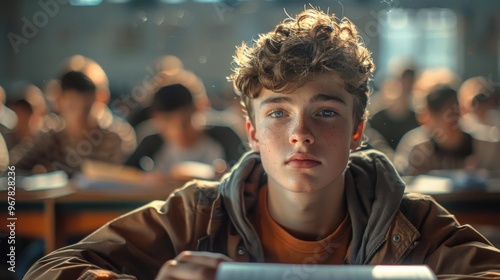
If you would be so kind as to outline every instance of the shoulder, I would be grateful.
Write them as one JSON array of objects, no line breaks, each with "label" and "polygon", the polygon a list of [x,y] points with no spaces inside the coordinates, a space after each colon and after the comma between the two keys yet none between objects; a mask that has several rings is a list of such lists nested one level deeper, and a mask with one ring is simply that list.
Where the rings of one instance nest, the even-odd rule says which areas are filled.
[{"label": "shoulder", "polygon": [[388,119],[387,115],[387,111],[388,110],[384,109],[377,112],[371,117],[370,121],[374,123],[376,123],[382,120],[386,120]]},{"label": "shoulder", "polygon": [[437,202],[432,196],[413,193],[405,193],[400,205],[400,210],[405,217],[424,235],[431,232],[440,232],[441,228],[441,235],[446,235],[446,232],[450,233],[461,226],[457,219],[446,209]]},{"label": "shoulder", "polygon": [[167,205],[172,204],[177,204],[181,203],[191,209],[198,209],[206,207],[211,207],[219,195],[218,187],[220,182],[215,181],[191,180],[182,187],[173,192],[167,199]]},{"label": "shoulder", "polygon": [[421,143],[423,143],[429,140],[430,138],[430,133],[424,127],[420,126],[409,131],[403,136],[400,143],[404,143],[404,144],[412,146],[417,145]]}]

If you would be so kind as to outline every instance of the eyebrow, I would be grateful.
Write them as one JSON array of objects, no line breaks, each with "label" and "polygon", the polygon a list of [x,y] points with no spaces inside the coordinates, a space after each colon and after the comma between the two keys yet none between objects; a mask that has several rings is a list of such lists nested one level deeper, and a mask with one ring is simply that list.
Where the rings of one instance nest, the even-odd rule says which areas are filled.
[{"label": "eyebrow", "polygon": [[284,103],[289,103],[291,102],[291,98],[284,96],[275,97],[277,96],[273,97],[271,97],[266,99],[261,102],[259,107],[261,108],[269,104]]},{"label": "eyebrow", "polygon": [[[342,105],[347,106],[347,103],[342,97],[334,95],[322,94],[318,94],[314,96],[310,99],[311,104],[312,103],[317,102],[328,101],[332,101],[338,103]],[[264,100],[260,103],[259,107],[261,108],[269,104],[287,103],[291,103],[292,101],[293,100],[289,97],[285,96],[274,96],[276,97],[271,97]]]},{"label": "eyebrow", "polygon": [[318,94],[314,96],[313,96],[310,100],[311,103],[316,102],[327,101],[331,101],[342,104],[342,105],[347,106],[347,102],[342,97],[334,95],[322,94]]}]

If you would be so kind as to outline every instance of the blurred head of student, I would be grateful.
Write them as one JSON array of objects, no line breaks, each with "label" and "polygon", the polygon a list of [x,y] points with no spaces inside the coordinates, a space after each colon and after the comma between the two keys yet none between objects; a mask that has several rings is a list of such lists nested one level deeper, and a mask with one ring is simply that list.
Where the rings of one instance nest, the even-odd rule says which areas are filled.
[{"label": "blurred head of student", "polygon": [[62,66],[63,72],[74,71],[78,71],[83,73],[95,84],[96,88],[96,101],[99,101],[95,104],[107,104],[110,98],[109,83],[107,75],[103,68],[94,60],[90,58],[80,55],[73,55],[65,60]]},{"label": "blurred head of student", "polygon": [[437,85],[431,89],[426,97],[426,107],[429,120],[427,124],[433,131],[447,137],[447,138],[462,134],[459,124],[460,112],[457,95],[457,91],[446,85]]},{"label": "blurred head of student", "polygon": [[89,128],[95,124],[91,114],[91,110],[93,105],[96,100],[96,87],[92,81],[84,74],[82,72],[70,71],[62,76],[60,82],[61,87],[60,106],[60,115],[65,121],[67,129],[76,132],[79,130]]},{"label": "blurred head of student", "polygon": [[472,112],[482,124],[495,125],[498,120],[496,119],[500,104],[500,91],[497,87],[494,91],[488,92],[481,92],[475,95],[471,101],[471,106]]},{"label": "blurred head of student", "polygon": [[366,109],[369,91],[368,83],[375,67],[368,50],[363,46],[355,26],[346,18],[340,19],[317,10],[307,10],[280,24],[272,31],[266,34],[261,34],[258,40],[251,46],[243,45],[237,51],[234,62],[234,73],[231,78],[237,91],[240,95],[248,116],[246,127],[252,149],[260,154],[270,187],[280,186],[293,192],[311,192],[330,186],[343,184],[343,173],[347,166],[350,150],[356,149],[360,144],[367,114]]},{"label": "blurred head of student", "polygon": [[468,79],[462,83],[458,91],[458,95],[460,107],[462,114],[470,113],[474,113],[475,109],[473,106],[473,100],[476,95],[481,94],[488,96],[493,95],[494,91],[493,85],[485,78],[480,76],[476,76]]},{"label": "blurred head of student", "polygon": [[13,91],[14,95],[20,98],[11,101],[8,105],[13,111],[15,111],[19,118],[19,123],[22,127],[18,127],[19,133],[16,137],[18,140],[31,138],[37,135],[44,123],[48,110],[47,105],[42,92],[38,87],[32,84],[26,84]]},{"label": "blurred head of student", "polygon": [[152,121],[155,127],[159,132],[162,138],[170,145],[180,149],[188,149],[193,146],[199,138],[200,133],[200,129],[193,121],[193,117],[197,111],[191,92],[184,86],[180,84],[173,84],[162,87],[155,93],[151,109]]}]

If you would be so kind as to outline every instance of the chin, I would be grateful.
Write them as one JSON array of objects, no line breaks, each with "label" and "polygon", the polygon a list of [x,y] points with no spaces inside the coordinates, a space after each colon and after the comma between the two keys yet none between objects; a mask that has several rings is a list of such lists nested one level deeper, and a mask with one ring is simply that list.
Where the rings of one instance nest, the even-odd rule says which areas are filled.
[{"label": "chin", "polygon": [[294,180],[293,182],[287,181],[289,182],[285,182],[286,189],[292,192],[301,193],[312,193],[320,190],[324,188],[326,186],[323,184],[319,184],[318,182],[314,182],[310,180]]}]

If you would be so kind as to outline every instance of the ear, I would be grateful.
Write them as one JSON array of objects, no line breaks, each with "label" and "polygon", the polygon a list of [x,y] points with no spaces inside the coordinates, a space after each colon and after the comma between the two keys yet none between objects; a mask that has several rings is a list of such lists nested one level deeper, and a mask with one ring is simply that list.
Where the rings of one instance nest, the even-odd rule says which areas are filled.
[{"label": "ear", "polygon": [[419,124],[423,126],[424,125],[428,124],[430,121],[431,115],[430,117],[430,112],[428,110],[424,110],[416,114],[417,122],[418,120]]},{"label": "ear", "polygon": [[105,88],[100,88],[98,87],[96,91],[96,101],[98,101],[104,104],[108,104],[108,103],[110,99],[110,94],[109,89]]},{"label": "ear", "polygon": [[350,145],[350,149],[352,150],[356,150],[361,144],[363,137],[364,130],[365,126],[365,121],[361,122],[360,123],[356,129],[352,137],[352,140]]},{"label": "ear", "polygon": [[260,152],[259,141],[256,137],[256,131],[253,125],[247,117],[246,124],[246,130],[247,136],[249,140],[250,145],[253,151],[258,152]]}]

